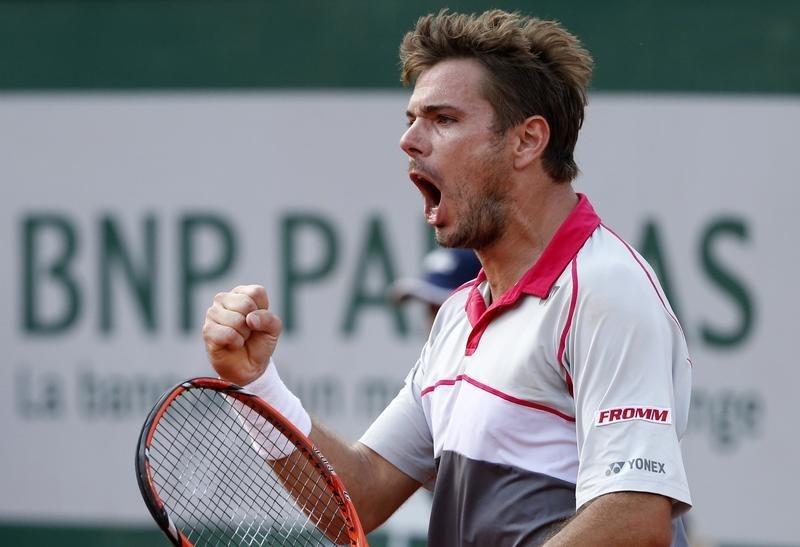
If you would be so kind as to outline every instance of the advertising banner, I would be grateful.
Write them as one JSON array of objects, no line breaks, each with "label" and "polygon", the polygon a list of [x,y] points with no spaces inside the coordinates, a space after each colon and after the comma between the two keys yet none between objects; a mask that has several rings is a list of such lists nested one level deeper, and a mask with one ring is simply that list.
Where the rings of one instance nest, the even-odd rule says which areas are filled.
[{"label": "advertising banner", "polygon": [[[422,218],[422,200],[406,175],[406,160],[397,143],[404,129],[407,93],[387,92],[7,94],[0,97],[0,252],[0,297],[4,304],[0,319],[0,427],[11,435],[0,451],[0,516],[3,521],[144,523],[149,519],[135,482],[133,464],[135,441],[145,416],[162,391],[184,378],[214,374],[205,358],[200,329],[214,294],[240,284],[263,283],[286,328],[275,357],[284,379],[310,410],[348,440],[355,440],[399,389],[425,338],[423,310],[395,307],[386,298],[387,287],[396,277],[414,275],[432,240]],[[800,257],[791,215],[800,192],[794,163],[800,100],[785,98],[599,94],[592,97],[576,156],[582,172],[574,187],[589,196],[602,219],[642,252],[658,272],[687,334],[695,366],[691,427],[682,445],[695,505],[689,519],[692,535],[706,541],[788,543],[800,537],[800,525],[788,515],[798,481],[793,471],[800,445],[794,433],[793,389],[800,381],[793,350]]]}]

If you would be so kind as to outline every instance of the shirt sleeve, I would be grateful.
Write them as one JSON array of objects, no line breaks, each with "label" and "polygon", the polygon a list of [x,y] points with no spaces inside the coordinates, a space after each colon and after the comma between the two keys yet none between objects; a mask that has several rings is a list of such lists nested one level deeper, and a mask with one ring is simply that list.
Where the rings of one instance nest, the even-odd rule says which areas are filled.
[{"label": "shirt sleeve", "polygon": [[433,452],[433,442],[430,428],[422,408],[420,390],[417,380],[421,375],[422,360],[420,359],[405,379],[404,385],[396,396],[361,437],[360,442],[376,452],[403,472],[424,485],[435,475]]},{"label": "shirt sleeve", "polygon": [[642,261],[632,267],[613,268],[598,272],[587,271],[574,277],[576,301],[573,322],[569,335],[566,356],[574,385],[579,458],[576,497],[577,508],[605,493],[624,491],[646,492],[663,495],[673,500],[673,515],[681,514],[692,505],[680,447],[680,440],[686,428],[691,388],[691,365],[683,333],[652,271]]}]

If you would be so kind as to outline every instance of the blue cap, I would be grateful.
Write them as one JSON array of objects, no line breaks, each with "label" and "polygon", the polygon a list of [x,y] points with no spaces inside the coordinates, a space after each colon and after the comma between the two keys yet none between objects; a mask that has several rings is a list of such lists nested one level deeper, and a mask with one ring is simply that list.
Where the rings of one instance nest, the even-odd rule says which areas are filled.
[{"label": "blue cap", "polygon": [[481,267],[480,262],[472,249],[443,248],[437,248],[426,255],[423,260],[421,276],[416,278],[400,278],[391,287],[392,298],[397,301],[415,299],[434,304],[442,304],[454,290],[476,277]]}]

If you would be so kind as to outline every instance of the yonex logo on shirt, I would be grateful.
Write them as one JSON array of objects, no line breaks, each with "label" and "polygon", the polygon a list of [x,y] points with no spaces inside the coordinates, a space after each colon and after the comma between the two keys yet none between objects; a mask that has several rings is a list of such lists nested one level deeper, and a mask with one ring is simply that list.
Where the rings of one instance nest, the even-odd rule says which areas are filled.
[{"label": "yonex logo on shirt", "polygon": [[635,407],[618,407],[598,411],[596,422],[596,426],[601,426],[621,422],[636,420],[665,424],[672,424],[670,409],[654,407]]},{"label": "yonex logo on shirt", "polygon": [[619,473],[626,468],[627,463],[627,469],[644,471],[661,474],[666,474],[665,463],[654,460],[642,458],[634,458],[629,460],[616,462],[611,463],[606,471],[606,476]]},{"label": "yonex logo on shirt", "polygon": [[608,469],[606,472],[607,476],[613,473],[613,474],[617,474],[621,471],[624,466],[626,462],[625,461],[621,461],[619,462],[614,462],[610,464]]}]

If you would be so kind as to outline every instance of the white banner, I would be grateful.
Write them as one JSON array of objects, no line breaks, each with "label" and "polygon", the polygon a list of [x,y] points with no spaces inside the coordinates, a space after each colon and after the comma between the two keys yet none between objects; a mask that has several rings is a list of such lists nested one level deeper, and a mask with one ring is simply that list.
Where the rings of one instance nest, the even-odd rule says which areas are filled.
[{"label": "white banner", "polygon": [[[199,333],[203,314],[215,293],[241,283],[264,283],[287,326],[277,356],[282,375],[312,410],[348,439],[355,439],[394,394],[417,355],[424,333],[420,310],[397,310],[383,300],[385,285],[396,276],[414,274],[428,243],[419,194],[405,176],[405,160],[397,144],[405,125],[405,93],[79,94],[0,95],[0,250],[0,289],[5,312],[0,315],[0,342],[6,350],[0,368],[0,427],[11,435],[0,451],[0,520],[143,523],[148,517],[135,483],[132,458],[140,425],[159,393],[182,378],[210,374]],[[577,154],[582,173],[575,187],[589,195],[603,220],[646,254],[661,275],[680,316],[693,353],[695,381],[691,430],[683,444],[695,504],[690,521],[694,537],[710,541],[776,543],[798,541],[800,524],[788,516],[798,481],[793,468],[800,446],[794,434],[793,388],[800,380],[792,352],[800,252],[792,240],[791,213],[800,192],[794,162],[800,100],[780,98],[594,95]]]}]

